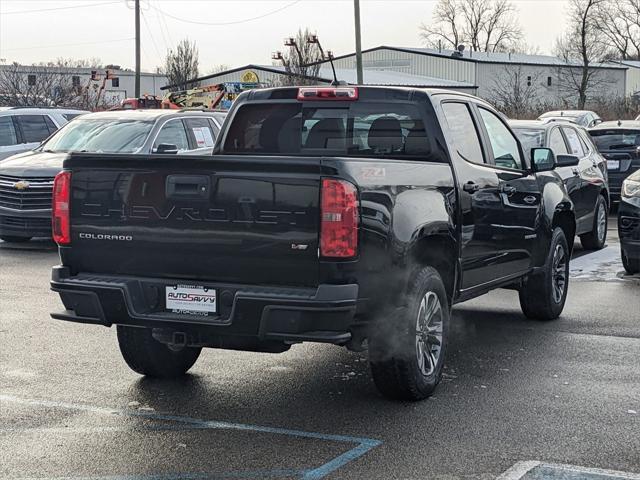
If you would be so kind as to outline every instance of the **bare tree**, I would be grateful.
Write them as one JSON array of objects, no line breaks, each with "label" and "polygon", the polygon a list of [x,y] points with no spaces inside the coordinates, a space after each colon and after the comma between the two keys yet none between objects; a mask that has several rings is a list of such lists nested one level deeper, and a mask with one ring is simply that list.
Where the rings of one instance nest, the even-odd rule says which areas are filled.
[{"label": "bare tree", "polygon": [[174,90],[180,90],[192,88],[198,84],[194,81],[199,75],[198,65],[199,63],[199,55],[195,42],[191,42],[187,39],[183,39],[177,44],[176,49],[169,49],[166,56],[164,72],[167,77],[169,84],[175,86]]},{"label": "bare tree", "polygon": [[432,25],[421,24],[420,29],[420,36],[427,45],[434,47],[444,43],[445,47],[456,49],[459,44],[468,43],[473,51],[491,52],[504,51],[512,51],[518,46],[522,38],[522,31],[516,17],[516,8],[510,0],[439,0],[434,11]]},{"label": "bare tree", "polygon": [[597,6],[595,14],[597,20],[594,27],[600,31],[617,58],[626,59],[633,59],[640,60],[640,0],[616,0],[618,1],[603,2]]},{"label": "bare tree", "polygon": [[495,77],[492,90],[489,95],[489,100],[495,104],[497,108],[511,118],[525,118],[534,108],[539,99],[537,94],[541,76],[541,73],[529,73],[524,71],[522,66],[513,67],[511,66],[505,66],[502,74]]},{"label": "bare tree", "polygon": [[[577,97],[577,107],[583,109],[591,92],[595,90],[600,90],[608,81],[601,69],[594,68],[594,64],[602,62],[607,56],[609,48],[604,36],[598,27],[597,11],[605,3],[610,0],[571,0],[569,14],[569,30],[556,43],[556,53],[567,65],[558,68],[559,88],[568,95]],[[571,64],[576,65],[572,69]]]},{"label": "bare tree", "polygon": [[288,48],[288,51],[281,53],[278,59],[282,62],[288,75],[287,79],[280,83],[287,85],[314,84],[318,83],[313,79],[317,78],[321,67],[320,63],[323,59],[321,52],[316,43],[310,43],[306,41],[312,33],[307,27],[305,30],[299,29],[296,35],[287,39],[285,44]]},{"label": "bare tree", "polygon": [[0,92],[2,92],[2,103],[11,106],[63,106],[94,110],[106,106],[102,103],[98,88],[94,89],[87,85],[81,84],[73,77],[80,78],[77,68],[97,68],[100,63],[98,59],[84,60],[65,59],[60,58],[54,62],[43,62],[32,65],[21,65],[17,63],[0,66]]}]

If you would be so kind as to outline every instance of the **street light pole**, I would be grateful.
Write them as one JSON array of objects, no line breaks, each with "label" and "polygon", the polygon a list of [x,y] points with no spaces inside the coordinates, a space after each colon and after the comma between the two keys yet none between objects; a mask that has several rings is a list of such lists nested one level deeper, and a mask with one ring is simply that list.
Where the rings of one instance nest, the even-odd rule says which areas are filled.
[{"label": "street light pole", "polygon": [[140,4],[139,0],[135,0],[135,98],[140,98],[140,71],[141,67],[140,56]]},{"label": "street light pole", "polygon": [[359,85],[363,84],[363,71],[362,60],[361,37],[360,14],[360,4],[359,0],[354,0],[355,31],[356,41],[356,60],[357,78],[357,82]]}]

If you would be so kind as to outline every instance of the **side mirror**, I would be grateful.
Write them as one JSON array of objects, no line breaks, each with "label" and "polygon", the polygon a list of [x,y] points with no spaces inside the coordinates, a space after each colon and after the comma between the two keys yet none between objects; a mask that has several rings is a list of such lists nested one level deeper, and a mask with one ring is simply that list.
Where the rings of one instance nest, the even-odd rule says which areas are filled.
[{"label": "side mirror", "polygon": [[574,155],[558,155],[556,158],[556,163],[558,167],[566,167],[577,166],[579,163],[579,157],[578,157]]},{"label": "side mirror", "polygon": [[554,154],[552,150],[548,148],[534,148],[531,150],[532,168],[533,172],[541,172],[554,170],[556,166],[556,159]]},{"label": "side mirror", "polygon": [[178,149],[177,145],[173,144],[169,144],[161,143],[156,148],[154,153],[163,154],[176,154],[178,153]]}]

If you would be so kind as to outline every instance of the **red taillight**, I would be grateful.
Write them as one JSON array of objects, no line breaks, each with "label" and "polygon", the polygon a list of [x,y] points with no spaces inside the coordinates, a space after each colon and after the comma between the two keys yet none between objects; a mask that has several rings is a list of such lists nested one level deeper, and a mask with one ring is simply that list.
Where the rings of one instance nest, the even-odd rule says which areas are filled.
[{"label": "red taillight", "polygon": [[346,181],[325,177],[322,181],[321,200],[321,220],[320,253],[322,257],[341,258],[355,257],[357,253],[358,231],[358,196],[356,186]]},{"label": "red taillight", "polygon": [[308,100],[336,100],[341,101],[358,100],[358,89],[355,87],[303,87],[299,88],[297,100],[301,101]]},{"label": "red taillight", "polygon": [[54,182],[52,205],[52,224],[53,240],[60,245],[69,244],[71,241],[69,208],[71,183],[71,172],[63,171],[56,175]]}]

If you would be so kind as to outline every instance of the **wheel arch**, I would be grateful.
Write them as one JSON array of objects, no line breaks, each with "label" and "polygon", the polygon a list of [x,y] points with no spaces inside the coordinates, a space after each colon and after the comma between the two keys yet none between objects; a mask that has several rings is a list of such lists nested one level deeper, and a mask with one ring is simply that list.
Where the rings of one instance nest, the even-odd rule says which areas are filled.
[{"label": "wheel arch", "polygon": [[454,302],[457,290],[459,275],[458,249],[455,241],[447,235],[441,234],[431,234],[419,238],[414,244],[410,252],[410,260],[413,265],[426,266],[430,266],[436,269],[442,278],[450,305]]},{"label": "wheel arch", "polygon": [[555,212],[552,223],[552,228],[560,227],[563,231],[565,235],[570,251],[573,251],[574,241],[575,243],[576,224],[575,215],[572,211],[564,210],[560,210]]}]

